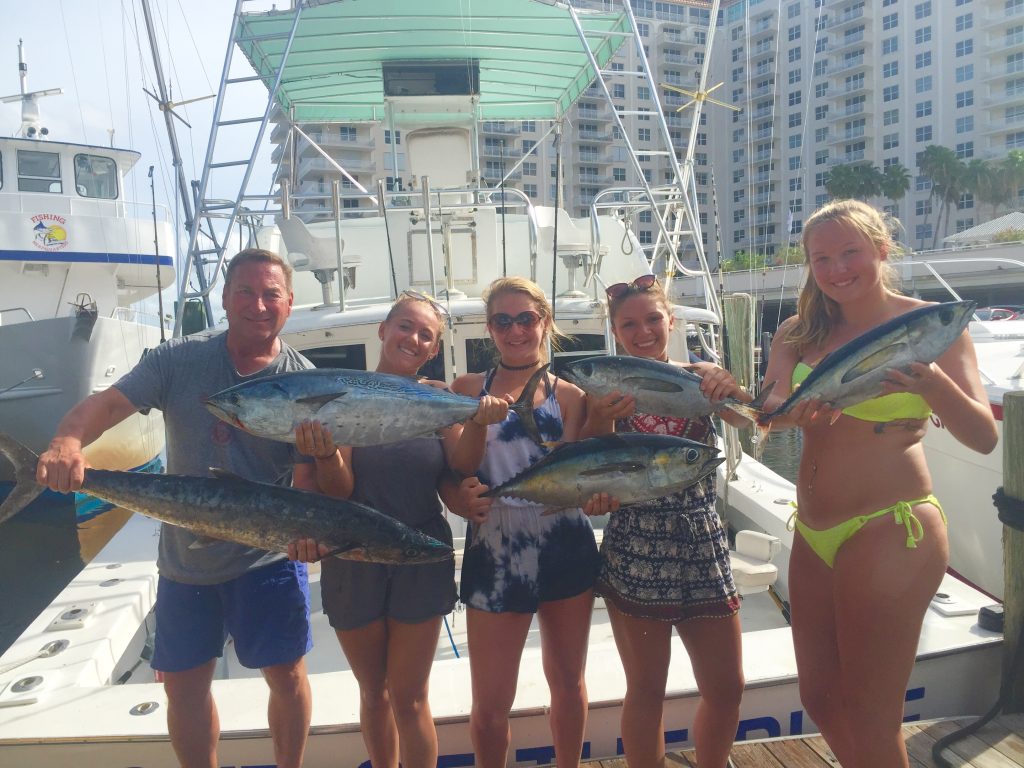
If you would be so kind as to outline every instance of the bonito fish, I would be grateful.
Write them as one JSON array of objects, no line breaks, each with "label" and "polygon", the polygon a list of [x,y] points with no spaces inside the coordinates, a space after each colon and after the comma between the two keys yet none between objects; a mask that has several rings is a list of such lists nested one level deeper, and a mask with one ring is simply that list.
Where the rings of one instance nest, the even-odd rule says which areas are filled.
[{"label": "bonito fish", "polygon": [[925,305],[890,320],[853,339],[824,357],[794,392],[775,411],[763,414],[758,424],[765,433],[772,419],[789,411],[801,402],[816,398],[838,411],[882,395],[882,383],[893,368],[909,374],[911,362],[931,363],[943,354],[962,333],[970,320],[976,306],[974,300]]},{"label": "bonito fish", "polygon": [[710,414],[721,408],[727,408],[754,422],[760,417],[762,404],[770,392],[770,387],[763,390],[752,403],[743,403],[731,397],[717,404],[708,399],[700,389],[702,379],[699,375],[672,364],[640,357],[624,356],[594,356],[575,361],[563,367],[562,376],[591,395],[600,398],[617,391],[635,398],[637,412],[682,418],[699,418]]},{"label": "bonito fish", "polygon": [[[295,428],[305,420],[319,421],[329,428],[336,444],[351,446],[378,445],[432,434],[443,428],[470,418],[477,412],[479,400],[396,375],[346,369],[319,369],[283,373],[259,378],[224,390],[208,398],[207,408],[222,420],[254,435],[285,442],[295,442]],[[546,368],[540,368],[529,381],[518,402],[511,407],[517,411],[529,434],[540,441],[533,417],[533,396]]]},{"label": "bonito fish", "polygon": [[[270,551],[286,552],[290,542],[310,537],[331,548],[334,556],[344,559],[393,564],[436,562],[453,557],[452,547],[427,536],[386,515],[359,503],[287,487],[250,481],[223,472],[213,478],[86,469],[82,490],[92,496],[172,525],[186,528],[201,537],[222,539]],[[45,489],[34,479],[38,456],[12,438],[0,432],[0,451],[16,469],[16,487],[0,508],[0,523],[21,510]]]},{"label": "bonito fish", "polygon": [[607,492],[625,505],[659,497],[685,489],[711,473],[724,461],[717,448],[695,441],[674,436],[638,433],[623,433],[600,436],[565,444],[508,481],[487,491],[484,496],[518,498],[558,509],[580,507],[595,493]]}]

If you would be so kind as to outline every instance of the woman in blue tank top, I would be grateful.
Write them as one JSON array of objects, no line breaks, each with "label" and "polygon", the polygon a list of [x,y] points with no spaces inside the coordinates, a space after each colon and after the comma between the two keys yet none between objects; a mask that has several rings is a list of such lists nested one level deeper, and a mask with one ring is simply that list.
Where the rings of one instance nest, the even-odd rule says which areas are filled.
[{"label": "woman in blue tank top", "polygon": [[[443,617],[453,609],[456,599],[453,560],[427,564],[392,566],[326,557],[322,562],[321,585],[324,609],[360,687],[360,730],[373,767],[436,768],[438,753],[437,737],[428,700],[428,681]],[[442,435],[363,447],[335,446],[328,430],[315,422],[302,425],[306,437],[298,446],[318,458],[342,456],[344,487],[328,489],[334,495],[362,502],[439,540],[452,543],[452,531],[443,516],[440,495],[453,508],[465,507],[449,468],[449,461],[462,429],[460,424],[442,431]],[[381,349],[377,372],[415,377],[419,368],[438,353],[445,322],[443,308],[421,293],[402,293],[378,329]],[[507,402],[487,397],[473,419],[501,419],[507,411]],[[310,560],[322,554],[313,542],[305,542]],[[401,469],[401,482],[395,482],[396,467]]]},{"label": "woman in blue tank top", "polygon": [[[579,765],[587,710],[586,690],[583,676],[593,599],[592,589],[598,561],[593,529],[581,509],[544,516],[544,506],[505,498],[495,500],[488,511],[471,515],[461,576],[461,598],[466,605],[472,681],[471,733],[478,765],[493,768],[505,766],[509,742],[509,715],[516,692],[519,663],[534,613],[538,613],[542,642],[543,665],[551,694],[551,721],[557,766]],[[527,382],[546,363],[547,336],[555,331],[551,306],[538,286],[522,278],[510,277],[493,282],[485,295],[489,331],[500,356],[497,367],[487,373],[463,375],[452,384],[457,393],[474,396],[490,394],[511,401],[519,397]],[[488,426],[466,422],[452,466],[464,474],[477,474],[484,488],[504,482],[541,458],[548,452],[529,437],[518,414],[510,411],[502,422]],[[534,398],[534,419],[544,443],[576,441],[584,416],[584,395],[577,387],[546,373]],[[599,511],[600,501],[590,501],[588,511]]]}]

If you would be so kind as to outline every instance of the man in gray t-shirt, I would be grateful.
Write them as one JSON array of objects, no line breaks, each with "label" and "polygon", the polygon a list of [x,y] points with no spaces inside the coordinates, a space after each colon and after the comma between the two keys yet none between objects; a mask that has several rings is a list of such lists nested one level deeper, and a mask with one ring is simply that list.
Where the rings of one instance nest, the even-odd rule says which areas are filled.
[{"label": "man in gray t-shirt", "polygon": [[[309,430],[298,430],[296,447],[251,436],[224,423],[205,410],[206,397],[249,378],[311,367],[308,361],[278,338],[292,307],[291,266],[269,250],[247,249],[236,255],[229,264],[222,296],[229,330],[213,337],[176,339],[148,353],[136,367],[108,389],[81,402],[65,416],[38,464],[37,479],[52,489],[65,492],[81,487],[86,464],[81,449],[136,411],[156,407],[163,412],[166,430],[169,473],[206,476],[212,466],[252,480],[286,483],[312,491],[334,492],[341,481],[341,459],[338,453],[311,442]],[[218,716],[211,692],[214,667],[229,633],[241,663],[261,670],[270,688],[269,721],[278,768],[301,766],[311,715],[311,695],[303,656],[311,647],[308,586],[305,565],[275,554],[230,542],[200,543],[191,532],[165,524],[160,532],[154,668],[162,673],[168,701],[168,728],[173,747],[181,764],[217,767]]]}]

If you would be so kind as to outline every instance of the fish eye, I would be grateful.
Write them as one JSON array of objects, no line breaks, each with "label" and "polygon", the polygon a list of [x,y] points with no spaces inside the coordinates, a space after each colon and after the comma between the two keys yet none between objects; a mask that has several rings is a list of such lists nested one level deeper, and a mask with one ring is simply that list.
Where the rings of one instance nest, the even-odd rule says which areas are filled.
[{"label": "fish eye", "polygon": [[698,460],[700,453],[697,448],[688,448],[684,454],[685,460],[688,464],[693,464]]},{"label": "fish eye", "polygon": [[405,549],[403,554],[408,558],[412,558],[417,557],[420,553],[419,549],[415,547],[409,547]]},{"label": "fish eye", "polygon": [[953,311],[947,308],[945,308],[939,311],[939,317],[943,325],[947,325],[953,322]]},{"label": "fish eye", "polygon": [[239,405],[241,399],[238,393],[232,393],[229,397],[230,403],[234,405]]}]

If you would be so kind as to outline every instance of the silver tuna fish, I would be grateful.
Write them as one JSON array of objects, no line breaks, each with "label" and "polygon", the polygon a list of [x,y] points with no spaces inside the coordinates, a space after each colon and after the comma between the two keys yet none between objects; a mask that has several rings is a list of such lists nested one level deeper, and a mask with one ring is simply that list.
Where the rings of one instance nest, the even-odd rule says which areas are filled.
[{"label": "silver tuna fish", "polygon": [[716,405],[701,392],[701,376],[668,363],[640,357],[624,356],[595,356],[574,361],[561,369],[562,376],[589,394],[600,398],[617,391],[635,397],[638,412],[681,418],[699,418],[710,414],[721,408],[727,408],[754,422],[759,418],[764,401],[770,393],[770,387],[763,390],[752,403],[743,403],[731,397]]},{"label": "silver tuna fish", "polygon": [[[193,532],[198,536],[227,540],[270,551],[285,552],[292,541],[311,537],[331,548],[336,558],[392,564],[436,562],[453,557],[452,547],[427,536],[382,513],[361,504],[287,487],[250,481],[222,472],[216,477],[194,477],[86,469],[82,491],[108,502]],[[16,487],[0,508],[0,523],[27,506],[43,489],[35,481],[36,454],[0,432],[0,451],[15,467]]]},{"label": "silver tuna fish", "polygon": [[[206,404],[208,409],[221,419],[251,434],[279,441],[295,442],[295,427],[306,420],[319,421],[329,428],[336,443],[349,446],[376,445],[433,434],[438,430],[473,417],[479,405],[479,400],[396,375],[346,369],[320,369],[290,372],[263,377],[231,387],[210,397]],[[528,382],[519,401],[514,406],[528,431],[540,442],[532,414],[533,395],[546,368],[541,368]]]},{"label": "silver tuna fish", "polygon": [[838,411],[881,395],[883,382],[892,368],[908,373],[912,362],[931,363],[943,354],[962,333],[969,322],[976,306],[974,300],[925,305],[890,320],[853,339],[824,357],[794,392],[775,411],[763,414],[758,423],[765,432],[772,419],[789,411],[800,403],[813,398],[828,404]]},{"label": "silver tuna fish", "polygon": [[674,436],[636,433],[623,433],[594,437],[563,445],[512,479],[486,492],[485,496],[518,498],[558,509],[581,507],[595,493],[608,492],[625,505],[663,496],[687,488],[713,472],[725,459],[718,456],[718,449],[702,443]]}]

